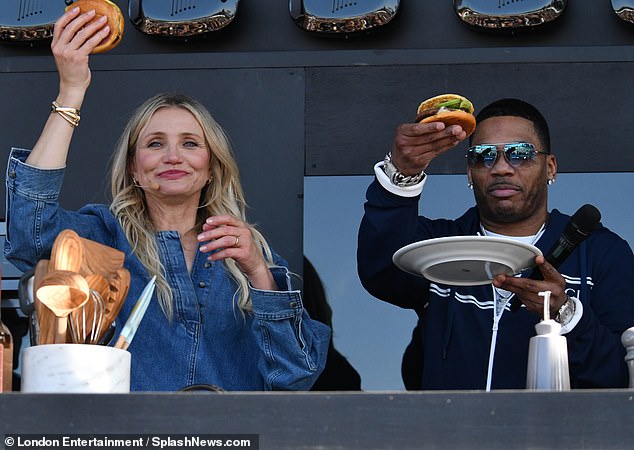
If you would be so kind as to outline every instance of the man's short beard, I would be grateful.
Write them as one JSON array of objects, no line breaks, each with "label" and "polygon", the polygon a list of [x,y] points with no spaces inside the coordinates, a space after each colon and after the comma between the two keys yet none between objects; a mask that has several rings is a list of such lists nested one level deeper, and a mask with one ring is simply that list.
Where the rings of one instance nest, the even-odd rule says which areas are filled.
[{"label": "man's short beard", "polygon": [[491,200],[479,190],[474,190],[475,197],[480,216],[501,224],[511,224],[520,222],[528,219],[535,215],[541,208],[543,204],[547,204],[547,192],[545,189],[535,193],[524,202],[524,207],[519,206],[515,203],[508,207],[502,207],[488,200]]},{"label": "man's short beard", "polygon": [[494,207],[491,211],[496,219],[497,222],[501,223],[510,224],[520,222],[532,216],[533,212],[529,212],[524,209],[517,210],[513,209],[505,208]]}]

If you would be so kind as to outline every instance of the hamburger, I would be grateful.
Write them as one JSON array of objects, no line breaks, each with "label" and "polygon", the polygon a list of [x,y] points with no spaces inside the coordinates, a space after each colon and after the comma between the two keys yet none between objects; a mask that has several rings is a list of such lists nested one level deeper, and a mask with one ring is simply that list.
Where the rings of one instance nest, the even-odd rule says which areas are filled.
[{"label": "hamburger", "polygon": [[106,16],[110,31],[109,35],[92,50],[91,54],[106,52],[118,45],[122,38],[124,29],[124,18],[121,10],[116,4],[109,0],[77,0],[66,7],[66,11],[79,6],[81,15],[91,10],[95,10],[95,21],[101,16]]},{"label": "hamburger", "polygon": [[443,94],[427,99],[419,105],[415,122],[420,123],[443,122],[446,126],[455,125],[461,126],[468,136],[472,134],[476,127],[476,120],[473,114],[474,110],[473,104],[466,98],[457,94]]}]

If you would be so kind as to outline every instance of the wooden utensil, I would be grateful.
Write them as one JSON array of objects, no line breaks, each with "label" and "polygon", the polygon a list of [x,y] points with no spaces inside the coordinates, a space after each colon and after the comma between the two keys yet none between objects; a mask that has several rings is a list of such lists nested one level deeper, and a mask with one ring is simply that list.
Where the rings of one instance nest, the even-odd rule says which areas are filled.
[{"label": "wooden utensil", "polygon": [[114,321],[119,313],[125,301],[129,289],[130,281],[130,275],[127,269],[123,268],[120,268],[116,271],[115,276],[110,279],[110,294],[105,306],[104,320],[102,321],[101,328],[98,336],[98,340],[101,340],[110,326]]},{"label": "wooden utensil", "polygon": [[67,341],[66,336],[68,316],[74,309],[82,307],[89,300],[89,287],[85,278],[77,273],[69,271],[64,271],[58,270],[49,272],[41,281],[40,287],[36,290],[36,297],[54,313],[56,317],[56,324],[55,343],[64,343]]},{"label": "wooden utensil", "polygon": [[44,305],[38,298],[36,294],[39,287],[40,287],[42,280],[48,273],[49,260],[43,259],[36,264],[34,271],[34,276],[33,291],[35,315],[37,326],[37,344],[49,344],[54,343],[56,330],[56,318],[53,312]]},{"label": "wooden utensil", "polygon": [[[52,248],[51,260],[46,263],[40,263],[39,275],[35,278],[34,292],[36,292],[42,279],[49,273],[62,270],[76,273],[86,278],[90,288],[99,293],[104,301],[102,306],[95,300],[84,304],[85,311],[78,310],[74,313],[70,313],[71,324],[78,324],[77,319],[80,312],[85,318],[102,316],[101,324],[95,324],[95,320],[91,319],[85,326],[82,321],[82,332],[93,331],[93,336],[102,338],[120,311],[128,291],[130,279],[129,273],[123,267],[125,256],[123,252],[100,243],[81,237],[73,230],[67,229],[59,233]],[[39,328],[38,344],[52,343],[61,339],[57,332],[58,315],[43,303],[36,295],[35,305]],[[94,307],[103,308],[103,314],[98,314]],[[77,341],[79,333],[75,330],[73,341]],[[92,300],[94,296],[90,296],[90,289],[86,300]],[[63,342],[69,341],[65,337]]]},{"label": "wooden utensil", "polygon": [[[41,260],[37,263],[34,276],[34,293],[36,293],[42,280],[48,272],[56,270],[62,270],[74,272],[78,272],[81,266],[83,258],[83,247],[80,238],[73,230],[67,229],[59,233],[54,242],[51,252],[51,260]],[[35,304],[37,320],[39,328],[38,339],[38,344],[45,344],[54,343],[56,339],[57,319],[55,314],[45,305],[40,302],[35,294]]]},{"label": "wooden utensil", "polygon": [[[52,247],[50,260],[48,263],[48,272],[60,270],[74,272],[78,273],[81,267],[83,259],[83,245],[80,238],[76,232],[69,229],[60,232],[57,236]],[[39,319],[40,327],[45,328],[40,334],[40,344],[53,343],[58,341],[60,337],[56,337],[58,320],[56,314],[44,305]],[[37,292],[35,286],[33,291]],[[64,341],[68,340],[65,337]]]},{"label": "wooden utensil", "polygon": [[69,229],[67,229],[60,232],[56,238],[51,251],[50,266],[50,270],[61,270],[75,272],[79,272],[84,258],[83,243],[77,233]]},{"label": "wooden utensil", "polygon": [[85,238],[79,238],[83,247],[83,257],[81,267],[79,271],[82,275],[95,274],[99,274],[108,280],[116,275],[117,270],[123,267],[125,254],[121,251],[105,245]]},{"label": "wooden utensil", "polygon": [[84,276],[92,274],[98,274],[107,279],[115,276],[116,270],[122,267],[125,259],[125,254],[121,251],[100,243],[81,237],[74,230],[66,229],[59,233],[55,240],[52,250],[49,270],[67,270],[77,272]]},{"label": "wooden utensil", "polygon": [[85,276],[87,282],[90,289],[95,290],[104,300],[108,299],[110,294],[110,282],[106,278],[101,275],[97,274],[90,274]]}]

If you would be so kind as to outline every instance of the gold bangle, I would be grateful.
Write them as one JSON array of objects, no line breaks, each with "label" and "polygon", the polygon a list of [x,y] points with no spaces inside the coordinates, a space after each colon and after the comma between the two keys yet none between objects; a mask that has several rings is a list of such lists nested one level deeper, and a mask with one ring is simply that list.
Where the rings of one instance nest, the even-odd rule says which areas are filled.
[{"label": "gold bangle", "polygon": [[79,125],[80,119],[80,110],[76,108],[69,107],[65,107],[58,105],[56,101],[53,101],[51,105],[51,112],[58,114],[72,126],[75,127]]}]

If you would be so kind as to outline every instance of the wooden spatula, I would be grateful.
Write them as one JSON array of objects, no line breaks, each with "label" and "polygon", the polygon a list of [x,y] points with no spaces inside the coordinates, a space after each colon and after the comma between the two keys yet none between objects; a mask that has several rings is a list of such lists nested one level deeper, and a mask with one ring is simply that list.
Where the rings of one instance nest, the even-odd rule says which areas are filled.
[{"label": "wooden spatula", "polygon": [[91,274],[98,274],[108,279],[114,276],[117,270],[123,266],[125,254],[121,251],[100,243],[81,237],[73,230],[67,229],[60,232],[56,238],[51,253],[50,270],[65,270],[77,272],[84,276]]},{"label": "wooden spatula", "polygon": [[51,271],[59,270],[75,272],[79,272],[84,258],[83,244],[80,237],[73,231],[69,229],[60,232],[56,238],[51,251],[50,266]]},{"label": "wooden spatula", "polygon": [[125,255],[122,251],[113,248],[91,240],[83,238],[80,238],[83,248],[83,258],[81,266],[80,273],[85,276],[89,274],[98,274],[103,276],[104,278],[109,279],[115,276],[117,270],[123,267]]},{"label": "wooden spatula", "polygon": [[101,340],[103,336],[114,321],[119,313],[125,301],[130,285],[130,275],[128,270],[124,268],[119,268],[116,272],[114,277],[110,278],[110,294],[105,306],[105,311],[98,340]]}]

